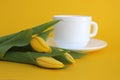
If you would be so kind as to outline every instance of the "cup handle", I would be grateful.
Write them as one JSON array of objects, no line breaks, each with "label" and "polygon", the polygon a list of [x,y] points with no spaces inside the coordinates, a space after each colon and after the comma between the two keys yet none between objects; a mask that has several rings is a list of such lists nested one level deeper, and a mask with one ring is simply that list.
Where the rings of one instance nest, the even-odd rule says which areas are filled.
[{"label": "cup handle", "polygon": [[98,30],[98,24],[95,22],[91,22],[91,25],[94,25],[90,27],[93,27],[93,29],[90,35],[90,37],[93,37],[97,34]]}]

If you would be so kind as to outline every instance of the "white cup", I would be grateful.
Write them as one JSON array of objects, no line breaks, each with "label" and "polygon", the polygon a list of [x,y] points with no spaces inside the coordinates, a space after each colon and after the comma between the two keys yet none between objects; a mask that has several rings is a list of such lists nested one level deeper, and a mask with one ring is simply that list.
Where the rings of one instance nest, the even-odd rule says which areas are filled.
[{"label": "white cup", "polygon": [[61,47],[59,48],[72,49],[80,49],[86,47],[86,46],[88,43],[91,37],[93,37],[97,34],[98,28],[98,27],[97,23],[92,21],[92,17],[90,16],[85,16],[69,15],[57,15],[53,17],[53,20],[57,20],[61,19],[61,21],[59,23],[55,24],[54,29],[54,40],[56,44],[56,46]]}]

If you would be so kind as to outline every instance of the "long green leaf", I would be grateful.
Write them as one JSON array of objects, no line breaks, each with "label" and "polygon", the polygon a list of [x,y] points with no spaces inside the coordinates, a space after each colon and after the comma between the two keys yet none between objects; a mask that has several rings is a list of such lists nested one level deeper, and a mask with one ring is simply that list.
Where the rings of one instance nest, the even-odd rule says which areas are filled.
[{"label": "long green leaf", "polygon": [[10,38],[6,40],[1,43],[0,44],[0,59],[1,57],[2,59],[5,54],[11,47],[16,46],[23,46],[28,45],[31,39],[32,35],[32,30],[30,29],[26,30],[25,30],[18,33],[14,36],[13,36]]},{"label": "long green leaf", "polygon": [[[17,52],[24,53],[29,52],[34,53],[39,53],[39,55],[40,56],[49,56],[50,57],[62,55],[66,52],[64,51],[60,51],[56,48],[52,48],[52,52],[49,53],[39,52],[34,51],[30,46],[23,46],[21,47],[13,47],[7,52]],[[37,54],[35,55],[37,55],[36,58],[38,55]],[[34,54],[33,56],[35,56]]]},{"label": "long green leaf", "polygon": [[49,57],[59,56],[64,54],[66,52],[62,51],[64,52],[61,51],[61,52],[55,48],[52,48],[53,51],[50,53],[43,53],[35,52],[25,51],[27,52],[23,51],[25,52],[19,51],[8,51],[6,54],[1,60],[10,61],[14,62],[21,63],[33,64],[37,65],[36,60],[36,58],[44,56]]},{"label": "long green leaf", "polygon": [[4,41],[8,40],[13,37],[17,35],[15,32],[14,34],[12,34],[0,37],[0,43],[4,42]]},{"label": "long green leaf", "polygon": [[34,56],[32,56],[33,54],[36,55],[37,53],[32,52],[34,53],[30,52],[7,52],[6,55],[1,59],[3,60],[13,62],[22,63],[33,64],[37,65],[37,64],[35,60]]},{"label": "long green leaf", "polygon": [[47,29],[51,27],[55,24],[59,22],[61,20],[55,20],[51,21],[47,23],[45,23],[43,24],[32,28],[33,32],[33,34],[37,34],[41,35],[42,32]]},{"label": "long green leaf", "polygon": [[[42,35],[43,38],[45,38],[43,35],[45,34],[46,37],[46,34],[50,33],[50,31],[43,33],[43,31],[50,27],[51,27],[55,24],[59,22],[61,20],[54,20],[49,22],[48,22],[38,26],[32,28],[33,32],[32,34],[37,34]],[[0,39],[0,43],[4,42],[4,41],[8,40],[17,35],[17,33],[20,33],[18,32],[16,33],[10,34],[5,36],[1,36]]]}]

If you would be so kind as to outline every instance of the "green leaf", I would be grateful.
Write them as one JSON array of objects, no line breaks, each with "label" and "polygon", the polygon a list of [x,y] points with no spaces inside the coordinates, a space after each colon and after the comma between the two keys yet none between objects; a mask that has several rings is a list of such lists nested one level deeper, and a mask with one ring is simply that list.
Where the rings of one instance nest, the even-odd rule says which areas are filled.
[{"label": "green leaf", "polygon": [[53,52],[49,53],[45,53],[33,52],[28,51],[24,52],[20,51],[8,51],[6,54],[1,60],[10,61],[20,63],[24,63],[38,65],[36,62],[36,58],[44,56],[49,57],[59,56],[64,54],[66,52],[62,51],[64,52],[61,51],[61,52],[57,49],[56,48],[52,48]]},{"label": "green leaf", "polygon": [[0,37],[0,43],[4,42],[4,41],[9,39],[17,35],[15,32],[14,34],[12,34]]},{"label": "green leaf", "polygon": [[32,56],[32,54],[36,55],[37,53],[32,52],[34,53],[30,52],[7,52],[6,54],[2,59],[2,60],[14,62],[20,63],[24,63],[37,65],[36,61],[35,60],[34,56]]},{"label": "green leaf", "polygon": [[42,33],[42,32],[51,27],[55,24],[59,22],[61,20],[55,20],[51,21],[47,23],[45,23],[43,24],[32,28],[33,32],[33,34],[36,34],[41,35]]},{"label": "green leaf", "polygon": [[22,31],[10,36],[8,40],[8,37],[6,37],[7,39],[4,38],[4,41],[0,40],[3,42],[1,43],[0,44],[0,58],[3,58],[5,54],[11,47],[18,46],[23,46],[28,45],[31,39],[32,35],[32,31],[32,30],[30,29]]},{"label": "green leaf", "polygon": [[[42,37],[45,38],[44,35],[46,36],[46,34],[47,34],[52,30],[50,30],[46,32],[42,32],[45,30],[50,27],[51,27],[55,24],[59,22],[61,20],[55,20],[48,22],[38,26],[32,28],[33,32],[32,34],[36,34],[44,36]],[[17,35],[17,33],[20,33],[18,32],[16,33],[11,34],[4,36],[0,37],[0,43],[1,43],[7,40],[12,38],[13,37]]]},{"label": "green leaf", "polygon": [[[56,48],[52,48],[52,52],[49,53],[39,52],[34,51],[30,46],[24,46],[20,47],[13,47],[7,52],[13,52],[14,53],[15,52],[26,53],[26,52],[35,53],[35,54],[36,55],[32,54],[34,55],[30,54],[35,57],[40,56],[46,56],[50,57],[62,55],[66,52],[64,51],[60,51]],[[38,55],[36,53],[40,53]]]}]

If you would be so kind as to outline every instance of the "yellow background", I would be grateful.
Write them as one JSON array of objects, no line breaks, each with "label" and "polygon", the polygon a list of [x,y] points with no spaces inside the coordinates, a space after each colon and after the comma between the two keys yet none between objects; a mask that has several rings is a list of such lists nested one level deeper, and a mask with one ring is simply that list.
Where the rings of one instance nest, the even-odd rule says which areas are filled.
[{"label": "yellow background", "polygon": [[88,55],[80,59],[76,59],[76,64],[72,65],[65,69],[60,70],[56,70],[44,69],[31,65],[15,63],[10,62],[0,61],[0,80],[120,80],[120,45],[120,35],[119,37],[120,31],[120,0],[0,0],[0,35],[6,35],[10,33],[16,32],[24,29],[32,27],[37,25],[51,20],[53,15],[62,14],[84,15],[90,15],[92,16],[94,21],[96,21],[99,25],[99,30],[98,34],[96,38],[104,40],[108,42],[108,46],[106,48],[96,52],[88,53]]}]

